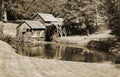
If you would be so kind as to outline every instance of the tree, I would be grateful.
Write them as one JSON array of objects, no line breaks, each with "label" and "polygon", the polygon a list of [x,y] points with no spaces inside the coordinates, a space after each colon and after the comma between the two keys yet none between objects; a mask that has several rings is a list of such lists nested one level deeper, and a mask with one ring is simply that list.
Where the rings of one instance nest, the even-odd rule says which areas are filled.
[{"label": "tree", "polygon": [[4,6],[4,0],[0,0],[0,22],[2,19]]},{"label": "tree", "polygon": [[120,36],[120,31],[119,33],[120,29],[120,4],[119,6],[120,2],[119,0],[106,0],[107,10],[108,15],[109,19],[109,25],[113,31],[111,32],[114,34],[118,36]]},{"label": "tree", "polygon": [[[97,25],[95,24],[96,22],[96,15],[97,13],[100,14],[102,13],[103,7],[100,6],[104,6],[101,4],[103,4],[101,0],[67,0],[67,2],[65,4],[61,5],[62,9],[60,9],[59,13],[61,17],[63,17],[65,19],[65,23],[64,23],[67,28],[68,35],[69,34],[76,32],[72,29],[77,28],[75,30],[79,31],[79,35],[80,34],[83,32],[80,30],[82,26],[81,24],[83,23],[87,26],[86,27],[89,31],[89,33],[94,33],[96,31]],[[72,28],[71,27],[72,25]],[[79,27],[76,27],[77,26]]]},{"label": "tree", "polygon": [[51,13],[55,15],[56,17],[58,15],[57,10],[59,5],[63,4],[66,0],[3,0],[5,1],[5,5],[7,13],[8,19],[11,20],[15,20],[19,19],[17,20],[26,19],[31,19],[35,14],[40,12],[47,13]]}]

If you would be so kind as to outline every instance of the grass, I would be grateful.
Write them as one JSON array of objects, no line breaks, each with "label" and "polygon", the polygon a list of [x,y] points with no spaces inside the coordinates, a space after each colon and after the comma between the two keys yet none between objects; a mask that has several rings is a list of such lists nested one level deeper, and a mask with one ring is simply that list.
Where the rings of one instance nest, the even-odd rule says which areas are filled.
[{"label": "grass", "polygon": [[118,69],[120,69],[120,64],[116,64],[115,67]]},{"label": "grass", "polygon": [[25,57],[18,55],[12,51],[11,47],[7,44],[3,42],[0,41],[0,74],[1,72],[0,77],[120,77],[119,70],[119,66],[118,64],[116,68],[115,65],[113,65],[109,63],[91,63],[75,62],[63,61],[55,60],[51,60],[35,58]]},{"label": "grass", "polygon": [[0,40],[1,40],[9,44],[10,45],[14,48],[15,48],[15,42],[16,42],[14,37],[13,37],[9,35],[7,35],[1,34],[0,36]]}]

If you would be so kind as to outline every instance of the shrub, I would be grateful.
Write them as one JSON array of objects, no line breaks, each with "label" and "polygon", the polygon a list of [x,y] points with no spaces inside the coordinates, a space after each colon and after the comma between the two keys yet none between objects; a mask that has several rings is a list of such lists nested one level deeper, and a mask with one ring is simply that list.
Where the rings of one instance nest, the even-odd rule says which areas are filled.
[{"label": "shrub", "polygon": [[109,52],[113,53],[115,55],[120,56],[120,42],[116,42],[115,45],[113,45],[110,49],[109,47]]},{"label": "shrub", "polygon": [[1,34],[0,36],[0,40],[4,41],[11,45],[12,44],[14,43],[15,39],[16,38],[14,38],[9,35],[5,35]]},{"label": "shrub", "polygon": [[89,49],[93,49],[105,51],[109,51],[109,48],[113,46],[115,44],[116,40],[110,40],[98,41],[93,41],[93,40],[89,42],[87,46]]},{"label": "shrub", "polygon": [[115,60],[112,60],[116,63],[120,63],[120,44],[119,39],[117,40],[113,40],[112,38],[112,40],[98,41],[90,41],[87,46],[89,49],[93,49],[100,50],[104,51],[109,52],[115,57]]},{"label": "shrub", "polygon": [[120,64],[120,56],[117,56],[116,59],[115,63]]},{"label": "shrub", "polygon": [[120,16],[118,15],[117,15],[111,19],[109,24],[111,27],[113,31],[111,32],[114,34],[118,36],[120,36],[120,31],[119,33],[120,29],[120,24],[119,26],[120,22],[119,23],[120,19]]}]

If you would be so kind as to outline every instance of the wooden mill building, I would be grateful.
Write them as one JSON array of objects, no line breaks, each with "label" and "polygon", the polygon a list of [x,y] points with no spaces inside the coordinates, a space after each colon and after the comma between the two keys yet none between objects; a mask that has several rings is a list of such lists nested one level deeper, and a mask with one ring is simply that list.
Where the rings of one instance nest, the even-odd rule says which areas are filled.
[{"label": "wooden mill building", "polygon": [[[41,13],[37,13],[32,19],[32,20],[36,20],[39,21],[47,27],[52,25],[54,25],[56,27],[57,31],[56,33],[62,37],[64,34],[66,37],[66,33],[64,29],[63,31],[63,27],[62,29],[64,19],[62,18],[57,18],[52,15],[53,14]],[[49,28],[47,28],[47,29],[48,29]]]},{"label": "wooden mill building", "polygon": [[56,25],[58,24],[58,20],[51,14],[41,13],[37,13],[32,19],[32,20],[36,20],[39,21],[46,26],[49,26],[53,24]]},{"label": "wooden mill building", "polygon": [[17,33],[16,35],[17,39],[17,40],[22,41],[35,41],[33,40],[41,41],[45,40],[44,36],[45,38],[45,32],[46,28],[43,24],[38,21],[32,21],[28,20],[26,21],[25,21],[18,26],[16,27]]}]

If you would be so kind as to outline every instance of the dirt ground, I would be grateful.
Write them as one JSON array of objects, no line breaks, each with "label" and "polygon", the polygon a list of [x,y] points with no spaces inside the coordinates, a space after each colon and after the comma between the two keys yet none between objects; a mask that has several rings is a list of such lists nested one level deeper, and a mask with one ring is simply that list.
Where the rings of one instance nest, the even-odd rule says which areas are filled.
[{"label": "dirt ground", "polygon": [[3,32],[5,35],[9,35],[13,37],[17,36],[16,35],[16,27],[20,24],[14,23],[4,23]]},{"label": "dirt ground", "polygon": [[1,41],[0,42],[0,77],[120,77],[120,65],[108,63],[107,62],[103,63],[89,63],[77,62],[61,61],[57,60],[53,60],[49,59],[50,60],[44,59],[36,58],[21,56],[15,53],[13,49],[7,44]]},{"label": "dirt ground", "polygon": [[106,30],[108,31],[98,32],[97,32],[93,34],[86,36],[88,35],[84,36],[77,36],[79,35],[75,36],[70,36],[62,37],[55,39],[55,42],[62,43],[75,44],[82,46],[88,45],[87,44],[88,42],[92,40],[97,40],[97,41],[105,39],[114,38],[116,37],[114,35],[110,35],[111,30]]}]

